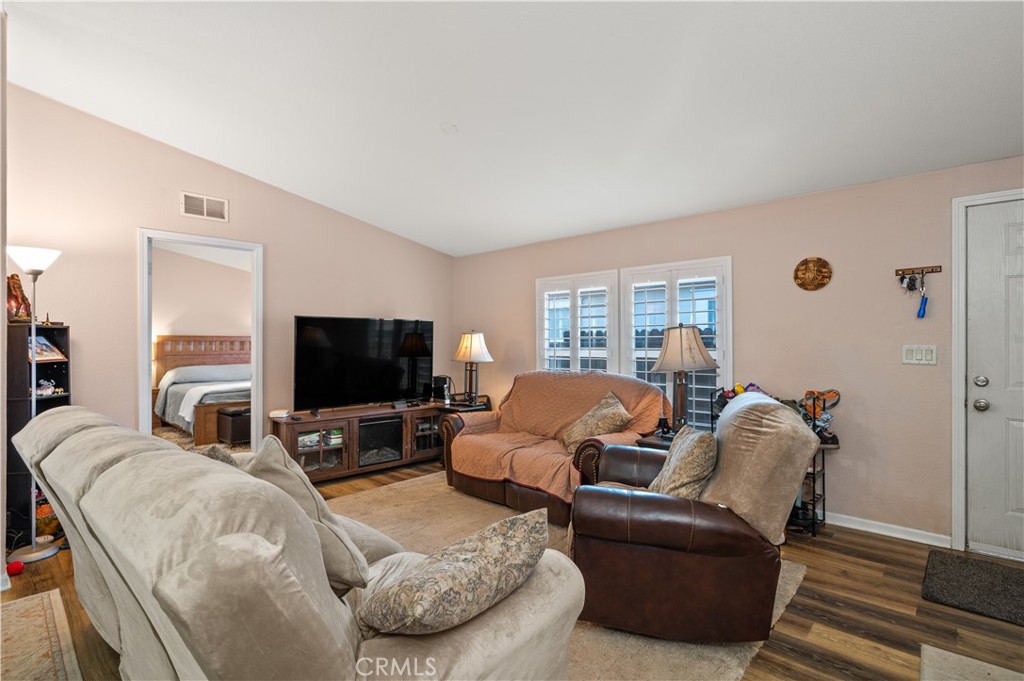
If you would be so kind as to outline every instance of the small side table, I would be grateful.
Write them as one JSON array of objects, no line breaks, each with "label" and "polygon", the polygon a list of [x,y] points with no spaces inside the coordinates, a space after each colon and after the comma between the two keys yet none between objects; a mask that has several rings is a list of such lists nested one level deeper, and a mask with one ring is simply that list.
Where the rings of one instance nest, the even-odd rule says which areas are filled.
[{"label": "small side table", "polygon": [[674,437],[667,437],[659,435],[655,433],[641,438],[636,441],[637,446],[642,447],[667,451],[670,449]]},{"label": "small side table", "polygon": [[478,395],[478,403],[472,404],[453,402],[448,405],[441,405],[437,408],[443,413],[457,413],[466,412],[491,411],[491,402],[489,396],[485,395]]}]

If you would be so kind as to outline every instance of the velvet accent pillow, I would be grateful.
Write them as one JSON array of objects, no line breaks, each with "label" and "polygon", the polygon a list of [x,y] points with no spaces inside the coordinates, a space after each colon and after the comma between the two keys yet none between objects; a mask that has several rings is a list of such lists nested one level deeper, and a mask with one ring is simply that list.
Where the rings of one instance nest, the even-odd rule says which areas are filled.
[{"label": "velvet accent pillow", "polygon": [[289,495],[312,521],[320,540],[324,564],[331,587],[341,596],[353,587],[365,587],[368,577],[368,567],[367,560],[351,538],[345,528],[328,509],[325,501],[296,462],[291,457],[277,438],[273,436],[266,436],[252,459],[242,463],[241,468],[258,479],[271,483]]},{"label": "velvet accent pillow", "polygon": [[365,600],[357,611],[357,621],[365,639],[380,633],[399,634],[429,634],[447,630],[469,621],[509,595],[527,580],[546,549],[548,541],[547,510],[541,509],[502,520],[428,556],[411,571],[376,591]]},{"label": "velvet accent pillow", "polygon": [[597,405],[566,428],[562,436],[562,442],[570,456],[574,455],[579,445],[588,438],[606,434],[620,432],[633,418],[613,392],[608,392]]},{"label": "velvet accent pillow", "polygon": [[672,442],[663,468],[648,487],[649,491],[693,500],[699,497],[714,471],[717,461],[717,441],[712,433],[694,430],[691,426],[684,426],[677,433]]}]

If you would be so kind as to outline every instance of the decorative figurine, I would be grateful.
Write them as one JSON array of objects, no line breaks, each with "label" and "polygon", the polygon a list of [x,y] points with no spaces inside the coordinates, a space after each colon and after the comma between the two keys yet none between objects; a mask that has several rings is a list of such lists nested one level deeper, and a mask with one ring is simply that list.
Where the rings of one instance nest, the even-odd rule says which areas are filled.
[{"label": "decorative figurine", "polygon": [[10,274],[7,279],[7,298],[8,320],[12,322],[19,322],[30,323],[32,314],[30,302],[23,289],[20,278],[18,274]]}]

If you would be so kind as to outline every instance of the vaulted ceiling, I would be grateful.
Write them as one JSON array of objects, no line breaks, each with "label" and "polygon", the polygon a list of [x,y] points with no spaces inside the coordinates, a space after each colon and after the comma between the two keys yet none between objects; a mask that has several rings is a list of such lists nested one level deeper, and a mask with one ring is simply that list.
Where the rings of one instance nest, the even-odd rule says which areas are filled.
[{"label": "vaulted ceiling", "polygon": [[1020,2],[680,3],[4,3],[9,15],[9,79],[18,85],[455,256],[702,212],[1024,153],[1024,6]]}]

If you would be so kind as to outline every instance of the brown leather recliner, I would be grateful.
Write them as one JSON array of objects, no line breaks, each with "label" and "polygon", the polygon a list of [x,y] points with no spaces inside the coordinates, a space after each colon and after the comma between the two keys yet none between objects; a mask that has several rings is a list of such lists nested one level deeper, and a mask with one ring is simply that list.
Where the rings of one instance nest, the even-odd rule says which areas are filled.
[{"label": "brown leather recliner", "polygon": [[[719,463],[698,502],[644,490],[662,469],[667,452],[620,445],[609,445],[596,455],[578,456],[574,462],[582,477],[572,508],[573,558],[586,580],[586,602],[580,618],[614,628],[667,639],[700,642],[730,642],[768,639],[782,558],[776,545],[784,542],[784,525],[807,466],[820,441],[795,413],[766,395],[734,400],[723,413],[718,432]],[[627,487],[596,486],[600,483],[618,483]]]}]

